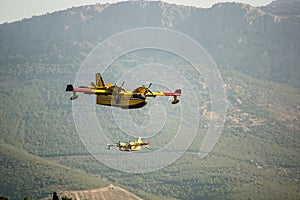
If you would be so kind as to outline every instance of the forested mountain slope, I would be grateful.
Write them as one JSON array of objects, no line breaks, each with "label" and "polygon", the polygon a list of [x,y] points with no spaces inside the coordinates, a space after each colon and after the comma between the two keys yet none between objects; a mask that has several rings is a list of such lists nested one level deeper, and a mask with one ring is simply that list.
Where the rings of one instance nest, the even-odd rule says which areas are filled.
[{"label": "forested mountain slope", "polygon": [[[179,6],[162,2],[132,1],[113,4],[96,5],[74,8],[28,19],[0,26],[0,53],[1,63],[32,61],[47,63],[71,63],[78,62],[97,44],[112,35],[122,31],[140,27],[157,27],[170,28],[185,33],[197,41],[206,48],[220,67],[225,68],[233,68],[247,73],[256,77],[286,83],[295,87],[299,87],[299,69],[298,65],[300,50],[300,38],[299,15],[293,11],[299,5],[299,1],[276,1],[268,6],[257,8],[246,4],[234,3],[224,3],[215,5],[211,8],[207,9]],[[292,13],[289,15],[276,15],[279,8],[285,13]]]},{"label": "forested mountain slope", "polygon": [[[7,24],[0,25],[0,139],[0,169],[3,180],[0,187],[0,195],[8,196],[12,199],[20,199],[27,195],[31,198],[48,196],[55,190],[75,190],[99,188],[111,183],[127,189],[142,198],[213,199],[297,199],[299,195],[299,154],[300,110],[299,53],[299,16],[295,10],[289,12],[299,1],[276,1],[265,7],[256,8],[246,4],[232,3],[218,4],[208,9],[180,6],[161,2],[131,1],[114,4],[94,5],[74,8]],[[178,160],[167,167],[151,173],[131,174],[112,169],[104,165],[89,154],[76,131],[69,94],[65,92],[65,84],[74,82],[79,67],[91,50],[100,42],[117,33],[134,28],[147,26],[162,27],[179,31],[198,41],[209,53],[218,66],[225,86],[228,107],[223,132],[213,151],[204,159],[199,159],[198,155],[201,143],[208,128],[208,121],[214,116],[210,111],[210,101],[208,92],[203,83],[192,86],[196,89],[201,107],[199,111],[201,118],[196,138],[186,153]],[[136,65],[146,62],[151,63],[162,61],[174,67],[177,61],[149,52],[145,55],[136,53],[132,55],[135,60],[126,59],[113,63],[116,68],[126,65],[130,69],[132,62]],[[122,131],[117,128],[110,130],[112,139],[118,141]],[[179,69],[187,79],[194,79],[193,73],[186,73],[184,64]],[[172,136],[174,127],[170,124],[166,133]],[[154,151],[161,146],[154,143],[149,151]],[[156,101],[163,106],[165,102],[154,98],[153,105]],[[137,118],[147,122],[148,115]],[[102,127],[108,127],[109,123],[103,122]],[[147,107],[139,113],[147,113]],[[87,80],[87,85],[93,80]],[[116,74],[120,72],[111,70]]]}]

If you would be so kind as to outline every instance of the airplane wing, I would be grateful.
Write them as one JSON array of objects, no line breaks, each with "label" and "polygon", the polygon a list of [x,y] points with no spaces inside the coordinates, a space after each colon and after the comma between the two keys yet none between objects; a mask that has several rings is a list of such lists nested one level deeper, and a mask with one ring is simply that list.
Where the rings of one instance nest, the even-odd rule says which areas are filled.
[{"label": "airplane wing", "polygon": [[181,89],[177,89],[176,91],[172,92],[152,92],[148,91],[145,95],[147,97],[165,96],[172,96],[174,97],[172,103],[173,104],[177,104],[179,102],[179,98],[178,100],[177,96],[181,96]]},{"label": "airplane wing", "polygon": [[144,95],[147,96],[148,98],[148,96],[152,97],[151,96],[153,97],[158,96],[181,96],[181,89],[179,89],[173,92],[158,92],[160,91],[152,92],[148,92]]},{"label": "airplane wing", "polygon": [[91,94],[111,94],[111,92],[103,88],[104,89],[100,88],[96,88],[96,90],[94,87],[90,86],[81,86],[77,88],[73,87],[73,85],[72,84],[68,84],[66,88],[67,93],[68,92],[72,91],[73,92],[79,92]]},{"label": "airplane wing", "polygon": [[178,89],[174,92],[163,92],[165,96],[181,96],[181,89]]}]

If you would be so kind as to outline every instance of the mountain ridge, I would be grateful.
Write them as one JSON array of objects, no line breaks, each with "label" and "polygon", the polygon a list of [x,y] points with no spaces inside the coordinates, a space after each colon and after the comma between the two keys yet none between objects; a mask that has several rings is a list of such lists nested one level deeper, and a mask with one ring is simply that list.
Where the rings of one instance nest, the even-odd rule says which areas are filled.
[{"label": "mountain ridge", "polygon": [[[220,68],[233,68],[239,71],[243,71],[255,77],[288,84],[294,87],[300,87],[298,61],[298,56],[300,52],[300,43],[298,39],[300,35],[299,16],[278,16],[264,11],[264,7],[254,7],[247,4],[237,3],[225,3],[217,4],[208,9],[173,5],[162,2],[131,1],[112,4],[99,4],[68,9],[10,24],[0,25],[0,64],[12,62],[10,57],[19,58],[21,62],[28,62],[28,58],[41,60],[41,62],[77,63],[84,58],[95,45],[112,35],[130,29],[148,26],[167,28],[179,31],[191,37],[201,44],[211,55]],[[73,58],[76,54],[78,59]],[[43,59],[47,57],[48,61]]]},{"label": "mountain ridge", "polygon": [[[1,87],[0,124],[1,174],[5,174],[6,182],[2,182],[0,194],[21,198],[25,196],[24,191],[28,191],[41,196],[47,196],[54,190],[70,190],[98,188],[98,176],[103,177],[103,183],[108,182],[123,187],[145,199],[152,199],[152,194],[168,198],[187,199],[274,199],[296,199],[299,195],[299,132],[299,89],[297,85],[299,71],[298,60],[299,45],[297,28],[298,16],[278,16],[246,4],[231,3],[219,4],[207,9],[146,2],[125,2],[120,4],[111,4],[74,8],[19,22],[0,26],[0,83]],[[141,27],[145,25],[172,29],[186,34],[204,46],[218,64],[226,92],[228,107],[223,132],[212,152],[204,159],[198,159],[199,150],[208,127],[208,119],[214,115],[210,111],[208,96],[204,84],[194,85],[201,108],[199,111],[201,118],[197,135],[191,146],[182,157],[167,167],[151,173],[130,174],[108,168],[89,154],[76,131],[69,94],[65,93],[65,83],[72,82],[81,63],[91,50],[100,42],[112,35],[128,29]],[[137,53],[131,56],[137,60],[132,64],[121,61],[114,63],[112,73],[119,73],[119,69],[125,65],[129,68],[136,65],[164,61],[174,67],[178,61],[162,57],[156,58],[157,53],[146,57]],[[126,136],[108,120],[102,124],[104,128],[109,129],[111,139],[116,140]],[[163,134],[157,134],[167,143],[172,136],[174,124],[169,124]],[[183,75],[190,79],[196,78],[179,62]],[[151,140],[152,146],[161,147]],[[107,107],[108,118],[111,109]],[[97,105],[97,109],[106,109]],[[84,179],[88,182],[80,184]],[[15,186],[15,192],[10,187]]]},{"label": "mountain ridge", "polygon": [[275,0],[277,1],[273,1],[268,5],[262,8],[265,12],[269,12],[272,14],[282,16],[284,17],[289,16],[299,16],[300,14],[300,1],[298,0]]}]

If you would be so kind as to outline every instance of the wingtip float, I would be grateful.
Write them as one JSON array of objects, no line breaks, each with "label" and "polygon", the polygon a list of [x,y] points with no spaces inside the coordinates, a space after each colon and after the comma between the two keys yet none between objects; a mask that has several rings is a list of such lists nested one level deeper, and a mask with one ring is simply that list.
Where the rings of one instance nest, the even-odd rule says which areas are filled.
[{"label": "wingtip float", "polygon": [[124,81],[121,86],[113,85],[111,83],[105,84],[100,73],[96,73],[96,83],[92,82],[90,86],[83,86],[76,88],[71,84],[67,84],[66,91],[69,92],[73,92],[73,94],[69,99],[74,100],[78,98],[77,93],[94,94],[96,95],[96,103],[100,105],[119,107],[124,109],[128,109],[141,108],[147,104],[146,97],[167,96],[173,96],[172,104],[177,104],[179,101],[178,96],[181,96],[181,89],[178,89],[174,92],[158,92],[160,91],[153,92],[149,89],[153,83],[150,83],[148,87],[143,86],[139,87],[132,91],[126,91],[123,87]]}]

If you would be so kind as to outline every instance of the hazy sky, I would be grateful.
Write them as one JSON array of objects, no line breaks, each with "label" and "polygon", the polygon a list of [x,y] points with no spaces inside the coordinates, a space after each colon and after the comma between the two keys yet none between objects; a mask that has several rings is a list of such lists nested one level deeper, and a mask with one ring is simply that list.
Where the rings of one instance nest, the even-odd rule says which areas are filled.
[{"label": "hazy sky", "polygon": [[[23,19],[24,18],[29,18],[35,15],[37,16],[40,15],[56,11],[78,6],[99,3],[114,3],[122,0],[0,0],[0,24],[7,22],[11,22]],[[206,8],[210,7],[214,4],[220,2],[225,2],[229,0],[162,0],[165,2],[178,4],[183,5],[187,5],[201,7]],[[230,2],[234,1],[239,2],[247,3],[254,6],[259,6],[266,5],[273,0],[231,0]]]}]

